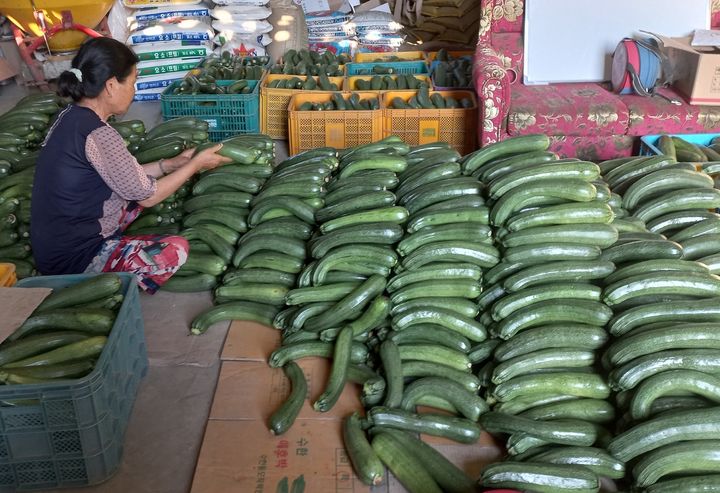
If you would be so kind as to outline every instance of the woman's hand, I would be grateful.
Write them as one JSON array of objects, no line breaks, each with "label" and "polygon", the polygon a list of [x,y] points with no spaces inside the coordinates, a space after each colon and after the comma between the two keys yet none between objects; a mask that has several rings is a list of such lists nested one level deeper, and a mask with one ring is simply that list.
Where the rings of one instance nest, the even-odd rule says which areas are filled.
[{"label": "woman's hand", "polygon": [[194,152],[194,148],[192,149],[187,149],[177,156],[173,158],[163,160],[165,170],[168,172],[171,172],[181,168],[186,165],[190,162],[193,156]]},{"label": "woman's hand", "polygon": [[[224,164],[232,163],[232,159],[216,154],[222,147],[222,143],[201,151],[194,156],[190,160],[196,171],[213,169]],[[190,151],[194,152],[194,148]]]}]

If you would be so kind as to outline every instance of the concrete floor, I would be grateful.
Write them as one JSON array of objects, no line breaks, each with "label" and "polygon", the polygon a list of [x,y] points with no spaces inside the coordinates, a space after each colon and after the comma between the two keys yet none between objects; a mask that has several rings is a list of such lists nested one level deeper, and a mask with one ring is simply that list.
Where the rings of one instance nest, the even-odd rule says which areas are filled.
[{"label": "concrete floor", "polygon": [[[63,489],[63,493],[184,493],[189,491],[198,454],[218,377],[220,365],[219,357],[229,326],[228,322],[216,324],[204,336],[189,336],[190,320],[212,304],[211,293],[177,294],[161,292],[153,296],[141,294],[141,300],[150,365],[148,373],[140,387],[126,435],[122,464],[116,474],[109,480],[99,485],[75,490]],[[161,121],[160,104],[152,102],[133,103],[124,119],[142,119],[149,129]],[[7,111],[20,98],[29,92],[26,88],[11,84],[0,87],[0,113]],[[287,142],[278,141],[275,146],[278,161],[287,156]]]}]

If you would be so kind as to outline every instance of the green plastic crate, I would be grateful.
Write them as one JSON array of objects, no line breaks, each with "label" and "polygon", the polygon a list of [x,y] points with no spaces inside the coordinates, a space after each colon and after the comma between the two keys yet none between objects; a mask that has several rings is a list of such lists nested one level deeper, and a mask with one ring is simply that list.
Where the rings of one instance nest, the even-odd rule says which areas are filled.
[{"label": "green plastic crate", "polygon": [[[161,108],[163,119],[167,120],[184,116],[190,116],[207,121],[209,125],[209,136],[211,141],[217,142],[239,134],[258,133],[260,129],[259,112],[259,81],[251,80],[247,83],[252,89],[251,94],[213,94],[179,95],[173,94],[173,90],[180,85],[180,81],[173,82],[161,95]],[[237,81],[220,81],[216,82],[220,86],[227,86]]]},{"label": "green plastic crate", "polygon": [[[147,372],[148,362],[137,284],[133,275],[121,273],[124,299],[105,347],[92,372],[84,377],[43,384],[0,386],[0,491],[21,491],[92,485],[106,480],[116,471],[121,462],[125,433],[140,382]],[[18,282],[17,287],[42,287],[59,288],[71,285],[93,276],[81,274],[76,275],[32,277]]]},{"label": "green plastic crate", "polygon": [[350,63],[346,65],[347,69],[347,76],[360,75],[385,75],[383,74],[375,74],[373,71],[373,67],[377,66],[386,68],[390,68],[393,70],[392,74],[428,74],[428,67],[425,61],[407,61],[405,62],[378,62],[356,63]]}]

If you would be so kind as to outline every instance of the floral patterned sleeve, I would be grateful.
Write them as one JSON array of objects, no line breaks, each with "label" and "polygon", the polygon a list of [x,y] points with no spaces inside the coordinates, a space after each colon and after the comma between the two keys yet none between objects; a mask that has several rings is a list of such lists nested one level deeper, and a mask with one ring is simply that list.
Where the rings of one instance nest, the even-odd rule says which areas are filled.
[{"label": "floral patterned sleeve", "polygon": [[108,186],[121,198],[130,201],[139,201],[147,199],[155,193],[157,185],[155,178],[148,176],[132,154],[130,154],[120,134],[110,126],[103,126],[91,132],[86,141],[85,150],[87,158]]}]

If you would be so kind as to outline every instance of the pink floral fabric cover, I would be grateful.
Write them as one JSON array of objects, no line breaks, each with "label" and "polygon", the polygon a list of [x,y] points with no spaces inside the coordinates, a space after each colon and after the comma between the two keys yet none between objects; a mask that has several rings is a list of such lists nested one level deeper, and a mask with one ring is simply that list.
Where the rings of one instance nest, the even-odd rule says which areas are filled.
[{"label": "pink floral fabric cover", "polygon": [[524,53],[523,37],[521,33],[492,33],[492,46],[497,52],[502,55],[504,63],[507,69],[516,72],[510,79],[512,84],[519,84],[522,82],[524,61],[523,57]]},{"label": "pink floral fabric cover", "polygon": [[[635,138],[631,136],[624,135],[592,136],[574,136],[556,135],[550,137],[550,145],[549,150],[557,154],[560,158],[575,157],[581,159],[595,161],[600,161],[620,157],[631,156],[634,150]],[[512,137],[508,134],[503,134],[501,140]]]},{"label": "pink floral fabric cover", "polygon": [[481,8],[488,13],[485,15],[492,24],[492,32],[497,33],[511,32],[516,33],[522,33],[524,25],[524,0],[481,0]]},{"label": "pink floral fabric cover", "polygon": [[664,133],[713,133],[720,132],[720,106],[704,106],[690,105],[676,92],[670,88],[665,88],[658,91],[662,94],[679,99],[683,104],[679,106],[659,97],[648,98],[635,95],[623,96],[622,100],[627,105],[629,112],[629,122],[628,135],[637,136]]},{"label": "pink floral fabric cover", "polygon": [[474,70],[475,90],[478,95],[478,113],[480,121],[478,127],[478,145],[482,146],[499,141],[502,135],[506,133],[504,126],[507,116],[507,106],[506,102],[510,101],[510,85],[507,72],[504,67],[502,59],[497,56],[495,51],[491,47],[483,48],[478,47],[474,60],[473,72]]},{"label": "pink floral fabric cover", "polygon": [[578,135],[583,136],[620,135],[625,134],[628,124],[628,109],[616,95],[593,83],[569,83],[532,86],[516,85],[512,88],[512,94],[508,116],[507,130],[510,135],[521,135],[533,133],[543,133],[549,135]]},{"label": "pink floral fabric cover", "polygon": [[613,135],[589,137],[587,136],[570,136],[560,135],[558,136],[551,136],[550,150],[562,157],[576,157],[580,159],[598,162],[619,157],[632,156],[635,139],[633,137],[625,135]]},{"label": "pink floral fabric cover", "polygon": [[[582,92],[569,95],[561,90],[553,96],[555,102],[547,102],[540,95],[522,91],[526,88],[522,83],[524,0],[480,0],[481,12],[479,39],[474,62],[474,77],[479,106],[478,144],[482,146],[519,134],[540,131],[552,136],[552,149],[564,156],[595,157],[599,159],[630,155],[637,136],[664,132],[683,133],[711,132],[720,130],[720,107],[690,106],[683,100],[683,106],[674,106],[659,98],[645,98],[638,96],[623,96],[612,101]],[[720,28],[720,0],[712,0],[712,27]],[[568,110],[561,112],[550,112],[564,97]],[[582,107],[569,106],[570,101],[581,102]],[[562,113],[561,121],[555,119],[555,113]],[[530,107],[532,99],[538,107]],[[670,89],[664,89],[668,93],[675,93]]]}]

